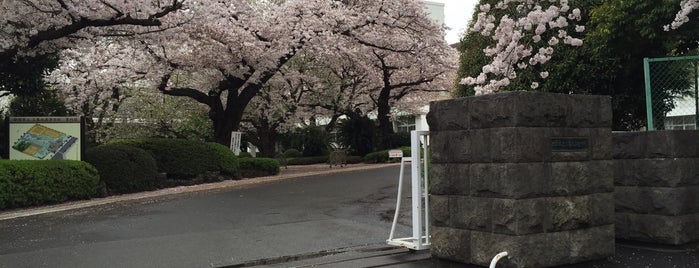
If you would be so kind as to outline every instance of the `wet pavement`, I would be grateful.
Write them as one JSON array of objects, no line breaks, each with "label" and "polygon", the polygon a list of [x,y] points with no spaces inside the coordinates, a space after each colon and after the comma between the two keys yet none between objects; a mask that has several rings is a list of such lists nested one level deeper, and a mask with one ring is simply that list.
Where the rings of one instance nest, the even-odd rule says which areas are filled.
[{"label": "wet pavement", "polygon": [[[430,258],[430,251],[415,251],[387,246],[385,242],[394,210],[398,170],[396,165],[329,170],[324,164],[300,168],[294,167],[275,177],[165,190],[55,206],[0,213],[0,267],[255,267],[477,267]],[[699,267],[699,244],[671,247],[618,241],[615,256],[608,259],[567,266],[575,268],[590,267]],[[404,210],[398,229],[398,237],[408,236],[409,213]],[[404,204],[409,203],[406,191]]]}]

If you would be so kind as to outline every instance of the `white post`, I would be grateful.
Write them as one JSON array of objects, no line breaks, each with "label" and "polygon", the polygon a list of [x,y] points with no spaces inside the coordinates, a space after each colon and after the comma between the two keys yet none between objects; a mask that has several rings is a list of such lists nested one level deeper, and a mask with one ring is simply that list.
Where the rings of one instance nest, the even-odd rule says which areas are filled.
[{"label": "white post", "polygon": [[411,155],[412,161],[411,168],[412,208],[412,228],[413,238],[417,239],[416,242],[417,246],[416,250],[421,250],[422,230],[422,196],[420,174],[420,152],[419,135],[417,131],[411,131]]},{"label": "white post", "polygon": [[[420,137],[425,135],[425,142],[424,155],[427,156],[427,136],[430,131],[411,131],[411,157],[401,157],[401,165],[398,188],[398,198],[393,222],[387,243],[390,245],[406,247],[413,250],[420,250],[429,249],[430,245],[429,234],[429,212],[427,211],[429,206],[428,195],[425,191],[429,188],[426,173],[423,182],[422,170],[427,173],[427,159],[425,159],[424,168],[421,161],[421,154]],[[399,215],[401,200],[401,196],[403,185],[403,167],[407,161],[411,162],[411,184],[412,236],[407,238],[394,238],[394,233]],[[389,157],[398,157],[403,155],[400,151],[392,150],[389,153]]]}]

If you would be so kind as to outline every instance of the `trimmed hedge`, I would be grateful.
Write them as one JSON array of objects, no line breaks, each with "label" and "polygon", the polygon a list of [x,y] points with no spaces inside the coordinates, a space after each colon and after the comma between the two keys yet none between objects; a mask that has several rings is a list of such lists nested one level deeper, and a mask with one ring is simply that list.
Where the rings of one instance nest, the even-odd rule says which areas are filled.
[{"label": "trimmed hedge", "polygon": [[86,199],[97,195],[100,182],[97,170],[87,162],[64,160],[48,160],[44,161],[32,160],[0,160],[0,209],[13,208],[57,203],[69,200]]},{"label": "trimmed hedge", "polygon": [[242,177],[248,178],[265,176],[269,176],[279,174],[280,170],[279,162],[275,159],[269,158],[243,158],[239,159],[240,170]]},{"label": "trimmed hedge", "polygon": [[219,165],[220,170],[221,174],[234,176],[232,177],[236,178],[240,178],[240,167],[238,162],[238,158],[233,151],[232,151],[227,147],[218,143],[212,142],[205,143],[216,151],[219,155],[220,160]]},{"label": "trimmed hedge", "polygon": [[153,156],[156,161],[159,172],[167,173],[168,179],[193,179],[200,175],[215,172],[222,172],[224,166],[229,167],[229,165],[223,163],[225,158],[222,158],[220,152],[216,149],[204,142],[198,141],[179,139],[149,138],[147,139],[129,139],[112,141],[110,144],[122,144],[137,147],[147,151]]},{"label": "trimmed hedge", "polygon": [[158,173],[156,161],[151,154],[144,150],[139,148],[123,144],[106,144],[86,150],[84,160],[90,163],[99,171],[100,179],[105,185],[109,194],[121,194],[152,190],[158,188]]},{"label": "trimmed hedge", "polygon": [[361,163],[363,161],[363,157],[361,156],[348,156],[346,160],[346,163],[349,164],[354,164]]},{"label": "trimmed hedge", "polygon": [[288,149],[285,151],[283,153],[286,158],[296,158],[301,157],[304,155],[299,150],[291,148],[292,149]]},{"label": "trimmed hedge", "polygon": [[291,158],[287,159],[287,164],[290,165],[306,165],[322,163],[327,163],[328,161],[328,156],[314,156],[312,157],[303,157]]},{"label": "trimmed hedge", "polygon": [[[388,152],[391,150],[383,150],[381,151],[373,152],[368,154],[364,156],[363,161],[366,163],[385,163],[391,161],[388,156]],[[406,158],[407,157],[411,155],[411,151],[410,147],[401,147],[396,149],[403,150],[403,154]]]}]

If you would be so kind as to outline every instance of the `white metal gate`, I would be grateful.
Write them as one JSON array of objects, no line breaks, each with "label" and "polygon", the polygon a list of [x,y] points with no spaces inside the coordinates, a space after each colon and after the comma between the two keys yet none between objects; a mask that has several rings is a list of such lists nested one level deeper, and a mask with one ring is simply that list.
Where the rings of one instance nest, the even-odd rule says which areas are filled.
[{"label": "white metal gate", "polygon": [[[405,247],[414,250],[424,250],[430,248],[429,219],[428,172],[427,173],[428,161],[428,157],[429,131],[411,131],[411,157],[401,157],[401,162],[397,197],[396,208],[391,229],[387,243],[390,245]],[[411,172],[412,236],[404,238],[394,238],[395,231],[400,212],[402,193],[404,168],[406,162],[411,162]]]}]

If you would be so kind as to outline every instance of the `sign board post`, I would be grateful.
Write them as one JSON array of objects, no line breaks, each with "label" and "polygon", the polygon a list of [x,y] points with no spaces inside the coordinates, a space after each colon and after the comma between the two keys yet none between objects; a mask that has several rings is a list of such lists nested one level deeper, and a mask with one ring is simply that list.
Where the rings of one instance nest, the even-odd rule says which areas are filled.
[{"label": "sign board post", "polygon": [[403,156],[403,151],[401,150],[389,150],[388,155],[389,153],[389,158],[402,158]]},{"label": "sign board post", "polygon": [[230,146],[231,152],[232,150],[237,157],[239,155],[241,151],[240,147],[241,147],[242,136],[242,132],[238,132],[234,131],[232,132],[231,133],[231,139]]}]

